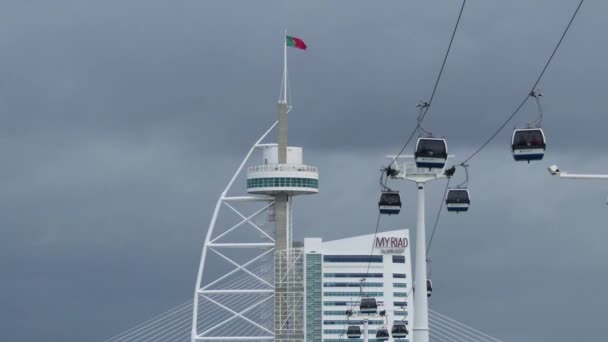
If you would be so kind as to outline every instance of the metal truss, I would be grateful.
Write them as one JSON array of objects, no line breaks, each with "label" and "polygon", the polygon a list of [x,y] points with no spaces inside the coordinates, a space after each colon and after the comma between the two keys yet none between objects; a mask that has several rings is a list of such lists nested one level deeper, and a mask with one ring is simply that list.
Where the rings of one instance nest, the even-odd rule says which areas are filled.
[{"label": "metal truss", "polygon": [[300,249],[291,249],[275,252],[275,297],[275,330],[276,342],[295,342],[304,341],[305,333],[304,310],[305,299],[303,266],[304,250]]},{"label": "metal truss", "polygon": [[[275,293],[273,260],[275,243],[273,231],[269,233],[257,220],[268,215],[274,204],[274,198],[269,196],[227,196],[254,151],[277,124],[276,121],[258,140],[251,148],[218,199],[207,233],[203,247],[194,296],[191,337],[191,342],[206,341],[274,341],[274,321],[273,306]],[[224,219],[228,215],[239,220],[234,225]]]}]

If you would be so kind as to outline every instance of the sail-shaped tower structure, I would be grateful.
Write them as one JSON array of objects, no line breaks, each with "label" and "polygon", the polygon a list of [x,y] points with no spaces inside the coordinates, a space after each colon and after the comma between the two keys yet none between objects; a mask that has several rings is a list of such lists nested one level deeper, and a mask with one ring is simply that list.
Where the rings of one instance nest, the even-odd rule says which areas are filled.
[{"label": "sail-shaped tower structure", "polygon": [[[304,309],[303,248],[293,248],[292,236],[292,200],[294,196],[317,193],[319,188],[319,173],[317,168],[303,163],[302,147],[288,146],[288,114],[291,109],[288,100],[287,45],[293,42],[294,38],[285,36],[282,85],[278,103],[278,119],[253,145],[219,197],[204,242],[195,289],[191,338],[192,342],[203,341],[279,341],[288,342],[305,341]],[[245,194],[230,195],[238,190],[236,182],[244,172],[246,177],[246,187],[241,189]],[[264,143],[265,138],[278,127],[278,143]],[[250,159],[256,151],[261,151],[261,162],[251,164]]]}]

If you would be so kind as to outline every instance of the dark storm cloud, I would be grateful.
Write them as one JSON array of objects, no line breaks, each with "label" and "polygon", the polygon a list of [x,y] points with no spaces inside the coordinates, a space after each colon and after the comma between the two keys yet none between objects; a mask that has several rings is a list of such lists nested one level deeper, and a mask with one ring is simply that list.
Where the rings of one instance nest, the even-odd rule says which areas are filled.
[{"label": "dark storm cloud", "polygon": [[[290,142],[305,147],[305,160],[322,168],[321,194],[296,200],[296,237],[319,236],[329,239],[370,232],[376,222],[377,170],[385,161],[381,156],[396,152],[413,127],[416,101],[428,99],[459,8],[459,1],[370,2],[360,1],[92,1],[3,1],[0,6],[3,28],[0,32],[0,152],[2,156],[0,206],[2,284],[0,288],[0,340],[100,341],[190,298],[202,242],[215,200],[248,147],[275,119],[281,69],[282,28],[308,41],[309,51],[290,51],[290,83],[295,107],[290,118]],[[508,149],[509,129],[533,119],[536,110],[530,102],[491,146],[471,162],[473,207],[467,215],[442,215],[439,233],[433,247],[433,278],[438,287],[432,303],[436,309],[508,341],[568,341],[574,338],[601,340],[606,300],[599,285],[606,282],[605,222],[607,185],[553,179],[544,169],[551,162],[573,171],[600,172],[607,169],[605,133],[608,98],[604,96],[608,50],[604,44],[606,3],[587,1],[541,85],[545,95],[545,126],[550,143],[545,162],[514,165]],[[514,109],[534,81],[576,5],[575,1],[491,1],[469,1],[432,109],[425,124],[436,133],[450,138],[450,151],[462,157],[468,154]],[[406,206],[402,216],[383,220],[381,230],[414,226],[415,203],[412,188],[395,184],[405,192]],[[443,185],[429,186],[429,216],[436,211]]]}]

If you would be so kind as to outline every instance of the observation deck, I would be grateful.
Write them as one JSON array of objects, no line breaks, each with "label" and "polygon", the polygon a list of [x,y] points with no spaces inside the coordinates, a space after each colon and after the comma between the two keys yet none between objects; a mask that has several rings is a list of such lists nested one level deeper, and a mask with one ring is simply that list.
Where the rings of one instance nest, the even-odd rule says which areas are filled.
[{"label": "observation deck", "polygon": [[266,164],[249,167],[247,171],[247,192],[253,194],[262,194],[271,195],[281,193],[292,195],[314,194],[319,192],[319,171],[317,167],[299,164]]}]

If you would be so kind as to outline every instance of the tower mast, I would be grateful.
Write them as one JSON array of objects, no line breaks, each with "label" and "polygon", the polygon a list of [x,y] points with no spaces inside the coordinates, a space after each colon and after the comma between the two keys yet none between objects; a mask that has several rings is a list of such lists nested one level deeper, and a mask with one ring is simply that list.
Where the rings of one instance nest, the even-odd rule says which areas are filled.
[{"label": "tower mast", "polygon": [[[288,111],[287,96],[287,56],[286,31],[284,31],[283,44],[284,53],[283,68],[283,76],[281,93],[278,103],[278,164],[287,164],[288,127],[288,120],[287,115]],[[289,197],[287,193],[284,192],[275,194],[275,206],[274,204],[276,233],[275,240],[275,251],[277,252],[289,249],[289,215],[288,211]]]}]

